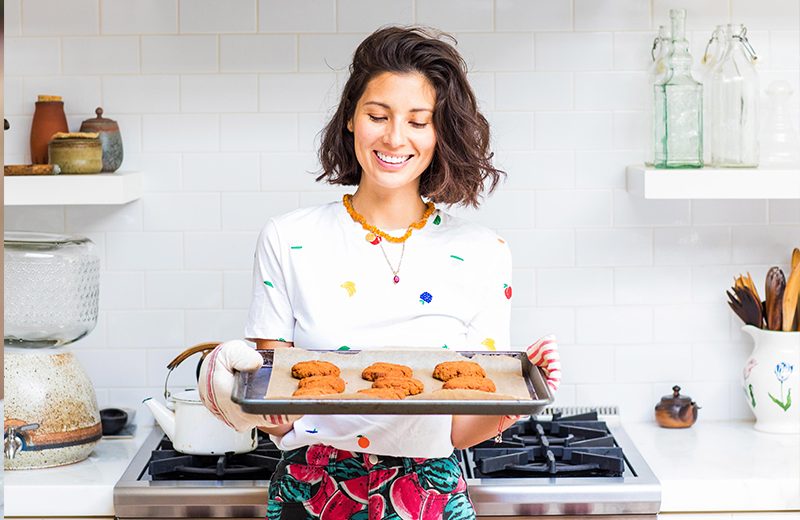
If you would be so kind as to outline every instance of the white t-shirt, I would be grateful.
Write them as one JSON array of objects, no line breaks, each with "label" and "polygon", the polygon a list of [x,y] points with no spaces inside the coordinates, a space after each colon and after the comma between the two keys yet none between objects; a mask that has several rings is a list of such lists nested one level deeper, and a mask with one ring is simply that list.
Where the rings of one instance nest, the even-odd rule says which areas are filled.
[{"label": "white t-shirt", "polygon": [[[506,243],[489,229],[437,210],[422,230],[415,230],[404,246],[386,241],[374,245],[366,240],[367,232],[349,217],[341,201],[299,210],[271,219],[260,233],[255,254],[253,296],[244,337],[251,339],[279,339],[309,350],[365,349],[392,347],[446,348],[456,350],[510,350],[511,255]],[[339,449],[393,456],[436,458],[451,455],[451,416],[306,415],[296,422],[292,431],[274,441],[283,451],[313,444],[326,444]],[[368,449],[358,446],[361,436],[369,440]],[[392,281],[399,262],[399,284]],[[395,230],[389,234],[400,236],[406,230]]]}]

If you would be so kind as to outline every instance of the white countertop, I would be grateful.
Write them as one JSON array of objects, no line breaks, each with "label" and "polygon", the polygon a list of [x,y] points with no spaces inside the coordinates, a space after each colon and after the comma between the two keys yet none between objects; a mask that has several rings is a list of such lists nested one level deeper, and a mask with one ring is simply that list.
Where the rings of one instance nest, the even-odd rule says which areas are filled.
[{"label": "white countertop", "polygon": [[624,423],[623,427],[661,483],[662,489],[661,512],[736,511],[800,511],[800,435],[770,434],[756,431],[750,421],[705,421],[701,419],[689,429],[674,429],[660,428],[655,422]]},{"label": "white countertop", "polygon": [[[800,435],[772,435],[755,431],[750,422],[706,421],[699,420],[692,428],[679,430],[663,429],[652,423],[624,423],[623,427],[662,484],[662,512],[709,511],[763,511],[800,510]],[[150,430],[140,426],[134,439],[102,439],[89,459],[76,464],[55,468],[5,472],[5,513],[7,517],[84,516],[113,516],[113,488]]]},{"label": "white countertop", "polygon": [[139,425],[133,438],[102,438],[88,458],[78,463],[59,467],[28,470],[5,470],[4,475],[5,516],[37,517],[42,516],[114,516],[113,501],[113,488],[152,429]]}]

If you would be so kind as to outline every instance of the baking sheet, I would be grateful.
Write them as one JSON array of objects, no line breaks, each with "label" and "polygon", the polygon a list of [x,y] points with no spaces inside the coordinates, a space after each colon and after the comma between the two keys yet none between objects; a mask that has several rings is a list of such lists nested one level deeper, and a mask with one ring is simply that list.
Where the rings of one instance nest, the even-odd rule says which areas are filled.
[{"label": "baking sheet", "polygon": [[[232,397],[247,413],[276,414],[473,414],[487,415],[520,414],[524,415],[537,413],[553,400],[540,369],[531,365],[523,352],[458,352],[439,349],[424,350],[399,348],[363,351],[307,351],[296,347],[259,351],[265,359],[264,366],[256,372],[238,374]],[[414,371],[413,376],[423,382],[425,389],[423,393],[400,400],[383,400],[357,393],[359,389],[370,388],[372,383],[361,378],[361,371],[372,363],[381,361],[406,365]],[[298,380],[291,377],[291,367],[299,361],[324,360],[337,364],[346,383],[346,393],[321,397],[290,397],[297,387]],[[493,393],[470,390],[441,390],[442,382],[432,378],[433,367],[441,361],[471,360],[481,364],[498,389]]]}]

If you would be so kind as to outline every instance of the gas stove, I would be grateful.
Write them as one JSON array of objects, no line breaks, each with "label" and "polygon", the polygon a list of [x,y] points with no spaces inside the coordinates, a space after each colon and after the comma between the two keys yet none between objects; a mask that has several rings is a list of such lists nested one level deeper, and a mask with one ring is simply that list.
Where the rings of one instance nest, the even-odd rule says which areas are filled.
[{"label": "gas stove", "polygon": [[[542,414],[519,422],[503,433],[501,443],[491,440],[458,452],[478,518],[532,518],[556,515],[606,515],[603,520],[655,518],[660,506],[660,484],[621,427],[615,407],[587,408],[546,408]],[[247,454],[215,456],[193,456],[177,452],[160,429],[155,427],[114,489],[114,504],[117,517],[122,520],[184,518],[265,518],[269,479],[280,459],[280,452],[266,436],[260,439],[257,449]]]}]

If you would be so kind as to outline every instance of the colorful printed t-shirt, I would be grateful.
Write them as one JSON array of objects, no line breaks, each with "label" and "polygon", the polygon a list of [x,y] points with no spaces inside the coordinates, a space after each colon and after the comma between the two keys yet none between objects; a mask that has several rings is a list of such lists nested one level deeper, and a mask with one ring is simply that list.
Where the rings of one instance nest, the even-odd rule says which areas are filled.
[{"label": "colorful printed t-shirt", "polygon": [[[415,230],[404,246],[384,240],[373,244],[366,239],[367,232],[349,216],[340,201],[298,210],[269,220],[259,237],[255,254],[253,296],[245,332],[247,339],[279,339],[309,350],[365,349],[392,347],[446,348],[456,350],[509,350],[511,279],[511,256],[507,244],[491,230],[437,210],[422,230]],[[275,442],[284,450],[321,443],[343,450],[395,456],[435,458],[446,457],[452,453],[450,416],[330,416],[306,415],[296,422],[293,430]],[[398,284],[392,279],[399,263]],[[396,230],[389,234],[400,236],[406,230]]]}]

